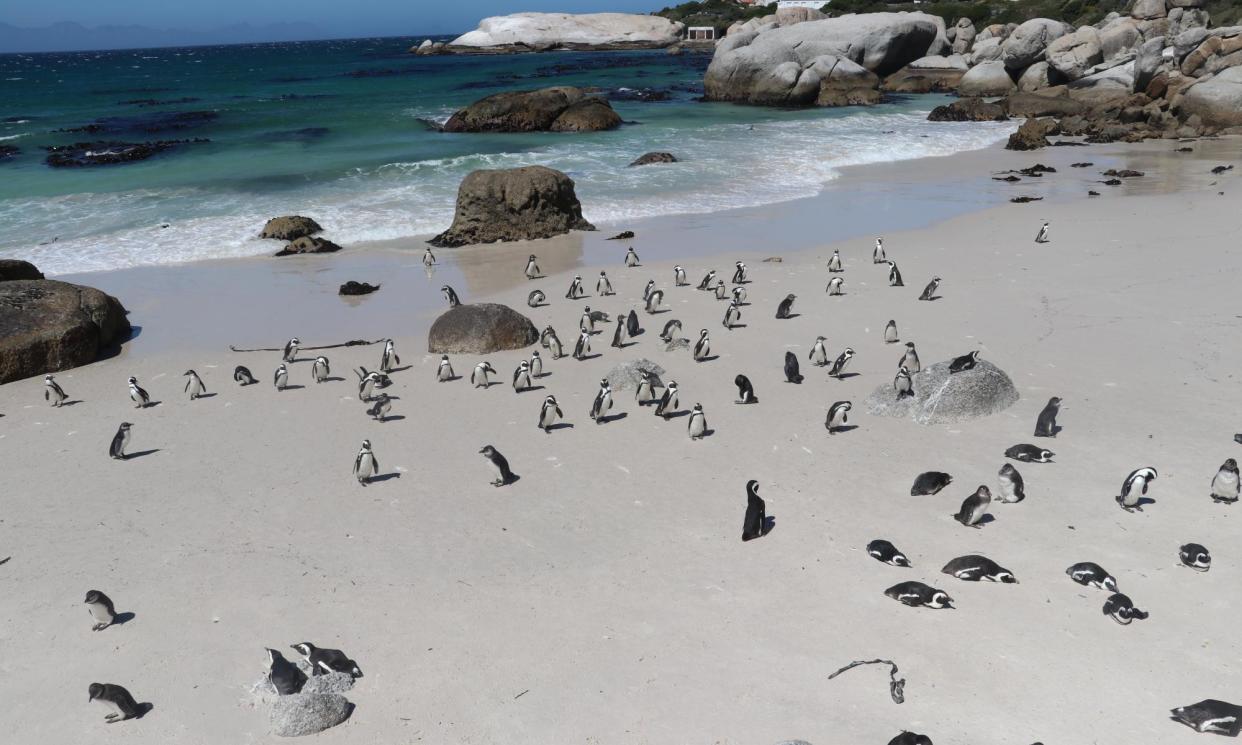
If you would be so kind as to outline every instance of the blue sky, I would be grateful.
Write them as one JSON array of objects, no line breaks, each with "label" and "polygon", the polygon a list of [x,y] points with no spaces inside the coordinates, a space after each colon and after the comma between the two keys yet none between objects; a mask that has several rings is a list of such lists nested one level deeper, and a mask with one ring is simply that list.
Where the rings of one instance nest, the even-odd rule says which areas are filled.
[{"label": "blue sky", "polygon": [[182,0],[42,0],[38,2],[7,1],[0,20],[21,27],[45,26],[57,22],[70,21],[89,26],[133,24],[157,28],[171,28],[201,31],[241,23],[258,26],[293,21],[310,23],[335,36],[358,35],[413,35],[427,33],[449,33],[471,29],[482,17],[524,11],[584,12],[650,12],[664,6],[661,0],[471,0],[272,0],[209,0],[205,2],[188,2]]}]

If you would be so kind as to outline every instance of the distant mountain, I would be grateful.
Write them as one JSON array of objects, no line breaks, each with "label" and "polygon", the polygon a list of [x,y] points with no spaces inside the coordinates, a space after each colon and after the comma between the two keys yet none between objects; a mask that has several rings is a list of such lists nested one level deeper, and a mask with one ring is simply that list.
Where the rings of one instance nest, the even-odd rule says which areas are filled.
[{"label": "distant mountain", "polygon": [[290,41],[325,38],[334,34],[326,34],[314,24],[299,22],[281,23],[256,26],[248,24],[235,24],[207,31],[194,31],[179,29],[159,29],[136,25],[112,25],[88,27],[72,22],[63,22],[43,27],[23,28],[0,22],[0,53],[122,49]]}]

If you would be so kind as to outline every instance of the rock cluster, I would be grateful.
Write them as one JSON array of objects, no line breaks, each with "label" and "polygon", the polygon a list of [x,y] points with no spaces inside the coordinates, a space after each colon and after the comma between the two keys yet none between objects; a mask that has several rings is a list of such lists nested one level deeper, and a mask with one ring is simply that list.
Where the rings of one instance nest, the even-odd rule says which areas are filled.
[{"label": "rock cluster", "polygon": [[562,50],[607,50],[661,48],[673,46],[682,40],[685,25],[659,16],[618,13],[598,13],[580,14],[527,12],[486,18],[480,22],[478,28],[454,39],[436,52],[435,44],[419,46],[428,50],[422,54],[439,53],[502,53]]},{"label": "rock cluster", "polygon": [[582,132],[614,129],[622,124],[621,119],[605,98],[590,95],[576,87],[552,87],[538,90],[502,92],[485,97],[454,113],[441,129],[445,132],[527,132],[531,131]]},{"label": "rock cluster", "polygon": [[273,239],[289,241],[284,247],[274,255],[278,257],[300,254],[319,253],[329,253],[341,250],[341,246],[325,239],[313,235],[322,231],[321,226],[312,218],[294,215],[292,216],[282,216],[269,219],[258,236],[264,239]]}]

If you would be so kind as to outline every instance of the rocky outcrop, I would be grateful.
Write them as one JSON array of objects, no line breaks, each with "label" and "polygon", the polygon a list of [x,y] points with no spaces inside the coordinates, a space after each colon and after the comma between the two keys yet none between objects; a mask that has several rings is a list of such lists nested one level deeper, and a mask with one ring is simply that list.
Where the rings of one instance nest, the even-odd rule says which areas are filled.
[{"label": "rocky outcrop", "polygon": [[1004,64],[999,61],[990,61],[978,64],[967,72],[960,80],[958,86],[958,93],[963,96],[978,96],[989,97],[1006,95],[1016,90],[1016,86]]},{"label": "rocky outcrop", "polygon": [[1046,62],[1038,62],[1033,64],[1024,71],[1017,81],[1017,87],[1020,92],[1028,92],[1042,90],[1065,82],[1064,78]]},{"label": "rocky outcrop", "polygon": [[330,253],[341,250],[341,246],[322,238],[310,236],[303,236],[290,242],[274,255],[280,257],[299,254]]},{"label": "rocky outcrop", "polygon": [[55,168],[77,168],[116,165],[146,160],[162,153],[182,148],[187,145],[210,142],[206,138],[166,140],[139,142],[107,141],[80,142],[66,145],[45,146],[46,155],[45,162],[48,166]]},{"label": "rocky outcrop", "polygon": [[1067,90],[1070,97],[1092,106],[1096,106],[1127,97],[1133,92],[1135,79],[1134,72],[1133,61],[1095,72],[1068,84]]},{"label": "rocky outcrop", "polygon": [[595,230],[594,226],[584,219],[573,181],[563,173],[543,166],[531,166],[514,169],[473,171],[464,178],[459,188],[453,222],[449,229],[429,241],[433,246],[450,247],[470,244],[546,238],[576,230]]},{"label": "rocky outcrop", "polygon": [[1026,151],[1038,149],[1049,145],[1047,135],[1055,129],[1055,123],[1050,120],[1031,118],[1025,121],[1014,134],[1010,135],[1005,148],[1009,150]]},{"label": "rocky outcrop", "polygon": [[1002,45],[1001,60],[1008,69],[1021,70],[1038,61],[1042,60],[1049,44],[1067,33],[1066,23],[1044,18],[1035,18],[1020,24],[1005,40]]},{"label": "rocky outcrop", "polygon": [[580,14],[528,12],[484,18],[476,29],[458,37],[448,44],[447,49],[456,52],[510,52],[559,50],[596,50],[662,48],[678,43],[684,32],[684,25],[659,16],[616,13],[600,13]]},{"label": "rocky outcrop", "polygon": [[353,707],[344,696],[337,694],[311,693],[298,693],[280,697],[271,705],[270,720],[273,734],[283,737],[293,737],[311,735],[336,726],[347,719]]},{"label": "rocky outcrop", "polygon": [[429,332],[428,349],[429,353],[461,353],[484,354],[506,350],[520,349],[536,343],[539,337],[538,331],[532,322],[525,316],[504,305],[484,303],[471,305],[461,305],[451,308],[435,320]]},{"label": "rocky outcrop", "polygon": [[1088,69],[1103,62],[1103,54],[1099,38],[1099,32],[1093,27],[1085,26],[1072,33],[1059,37],[1049,44],[1045,52],[1047,64],[1069,80],[1076,80],[1084,76]]},{"label": "rocky outcrop", "polygon": [[986,102],[979,98],[963,98],[946,105],[938,106],[932,110],[928,116],[928,121],[947,122],[980,121],[1003,121],[1009,118],[1002,106],[995,103]]},{"label": "rocky outcrop", "polygon": [[645,165],[675,163],[679,161],[673,154],[665,152],[650,152],[641,156],[630,163],[628,167],[633,167]]},{"label": "rocky outcrop", "polygon": [[23,260],[7,259],[0,259],[0,282],[19,280],[39,280],[45,277],[34,264]]},{"label": "rocky outcrop", "polygon": [[1064,96],[1039,95],[1031,93],[1015,93],[1000,103],[1006,113],[1013,117],[1030,118],[1053,116],[1058,117],[1080,115],[1086,111],[1086,106],[1082,103]]},{"label": "rocky outcrop", "polygon": [[975,27],[972,21],[967,18],[959,18],[949,32],[952,54],[960,55],[969,51],[977,35]]},{"label": "rocky outcrop", "polygon": [[408,51],[418,56],[432,56],[452,53],[445,42],[436,42],[430,39],[425,39],[422,43],[414,47],[411,47]]},{"label": "rocky outcrop", "polygon": [[881,90],[889,92],[910,93],[949,92],[956,90],[958,83],[969,67],[962,55],[954,54],[949,56],[927,56],[915,61],[885,79],[880,86]]},{"label": "rocky outcrop", "polygon": [[986,360],[979,360],[973,369],[950,374],[948,370],[949,362],[938,362],[913,375],[913,396],[898,399],[891,384],[882,385],[869,395],[866,402],[869,413],[874,415],[909,418],[919,424],[928,425],[959,422],[996,414],[1007,409],[1019,400],[1019,395],[1012,381],[1005,372]]},{"label": "rocky outcrop", "polygon": [[123,340],[130,331],[125,309],[117,299],[93,288],[45,279],[14,279],[0,283],[0,384],[19,379],[84,365],[94,361],[110,346]]},{"label": "rocky outcrop", "polygon": [[[718,43],[704,80],[706,99],[766,105],[813,105],[819,98],[825,71],[837,70],[837,59],[850,61],[877,75],[888,75],[919,58],[944,52],[948,47],[941,18],[921,13],[873,13],[805,22],[792,26],[734,33]],[[830,88],[841,88],[829,74]],[[840,95],[834,94],[824,98],[839,101]]]},{"label": "rocky outcrop", "polygon": [[815,8],[789,7],[782,8],[778,7],[775,13],[775,22],[780,26],[790,26],[808,21],[821,20],[828,17]]},{"label": "rocky outcrop", "polygon": [[513,132],[546,131],[577,132],[614,129],[622,124],[622,120],[605,99],[587,95],[582,89],[571,87],[555,87],[528,91],[508,91],[488,96],[454,113],[442,127],[444,132]]},{"label": "rocky outcrop", "polygon": [[1223,127],[1242,125],[1242,67],[1230,67],[1209,78],[1199,80],[1183,90],[1180,99],[1179,110],[1185,116],[1197,116],[1208,125]]},{"label": "rocky outcrop", "polygon": [[294,215],[271,218],[265,225],[259,235],[259,238],[291,241],[305,236],[309,236],[322,231],[321,226],[312,218]]},{"label": "rocky outcrop", "polygon": [[825,56],[816,59],[811,69],[819,75],[819,91],[815,101],[816,106],[827,107],[860,105],[872,105],[880,102],[881,95],[877,89],[880,80],[876,75],[850,60],[829,56]]}]

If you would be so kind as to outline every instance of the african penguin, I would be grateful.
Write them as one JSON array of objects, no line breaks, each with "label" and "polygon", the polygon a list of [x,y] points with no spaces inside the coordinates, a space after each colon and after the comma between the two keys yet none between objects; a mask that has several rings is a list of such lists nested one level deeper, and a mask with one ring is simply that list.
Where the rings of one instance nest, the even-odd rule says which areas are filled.
[{"label": "african penguin", "polygon": [[827,374],[831,377],[841,378],[849,361],[856,354],[852,348],[847,347],[836,359]]},{"label": "african penguin", "polygon": [[743,284],[746,280],[746,267],[744,263],[740,261],[735,263],[735,271],[732,277],[731,282],[734,284]]},{"label": "african penguin", "polygon": [[982,527],[981,521],[987,512],[987,508],[992,500],[991,491],[984,485],[980,485],[976,491],[964,500],[958,512],[952,517],[966,527],[978,528]]},{"label": "african penguin", "polygon": [[580,317],[580,331],[584,333],[593,333],[595,321],[594,317],[589,306],[585,306],[583,312]]},{"label": "african penguin", "polygon": [[583,331],[576,343],[573,354],[573,358],[581,361],[591,352],[590,343],[590,332]]},{"label": "african penguin", "polygon": [[632,246],[628,248],[624,261],[626,267],[634,267],[640,264],[638,256]]},{"label": "african penguin", "polygon": [[838,273],[843,271],[839,251],[834,250],[834,252],[828,263],[828,270],[831,272]]},{"label": "african penguin", "polygon": [[548,348],[554,360],[559,359],[563,356],[563,345],[554,331],[547,337]]},{"label": "african penguin", "polygon": [[882,238],[877,237],[876,240],[873,252],[873,264],[879,264],[887,262]]},{"label": "african penguin", "polygon": [[1211,496],[1214,502],[1231,504],[1238,501],[1240,488],[1239,475],[1239,469],[1236,460],[1229,457],[1220,467],[1211,484]]},{"label": "african penguin", "polygon": [[491,445],[486,445],[479,451],[489,462],[495,471],[497,478],[491,482],[493,486],[498,487],[508,485],[514,481],[515,477],[511,470],[507,459]]},{"label": "african penguin", "polygon": [[826,289],[830,296],[839,296],[843,295],[843,279],[840,277],[833,277],[829,282]]},{"label": "african penguin", "polygon": [[644,288],[642,296],[645,302],[655,288],[655,280],[650,278]]},{"label": "african penguin", "polygon": [[884,329],[883,335],[885,343],[895,343],[899,341],[898,329],[895,320],[890,319]]},{"label": "african penguin", "polygon": [[742,404],[751,404],[758,403],[757,397],[755,396],[753,386],[748,377],[742,374],[738,374],[735,378],[734,382],[738,390],[738,399],[735,403]]},{"label": "african penguin", "polygon": [[528,363],[529,374],[532,379],[537,379],[543,376],[543,362],[542,358],[537,350],[533,350],[531,358]]},{"label": "african penguin", "polygon": [[936,296],[935,294],[941,281],[940,277],[933,277],[933,278],[924,289],[918,299],[921,301],[932,301]]},{"label": "african penguin", "polygon": [[137,408],[144,408],[150,404],[150,397],[147,391],[141,387],[135,377],[128,378],[129,394],[131,400],[135,402]]},{"label": "african penguin", "polygon": [[656,400],[655,391],[655,386],[652,373],[646,369],[639,368],[640,380],[636,388],[635,399],[639,406],[648,405]]},{"label": "african penguin", "polygon": [[292,363],[296,361],[296,356],[300,345],[300,341],[297,337],[293,337],[285,345],[282,355],[282,360],[287,363]]},{"label": "african penguin", "polygon": [[100,631],[114,623],[116,614],[113,602],[106,594],[97,590],[91,590],[86,593],[85,600],[89,614],[95,623],[92,626],[92,631]]},{"label": "african penguin", "polygon": [[46,400],[54,407],[60,407],[68,397],[51,374],[46,374],[44,380],[45,388],[44,392]]},{"label": "african penguin", "polygon": [[1029,444],[1017,444],[1005,450],[1004,455],[1007,457],[1020,462],[1043,463],[1050,463],[1055,455],[1052,451]]},{"label": "african penguin", "polygon": [[434,255],[432,252],[430,247],[426,247],[422,262],[425,267],[430,267],[436,264],[436,260]]},{"label": "african penguin", "polygon": [[527,279],[533,280],[543,275],[538,267],[536,254],[530,254],[524,272]]},{"label": "african penguin", "polygon": [[788,319],[790,316],[796,296],[793,294],[789,294],[779,303],[775,317],[778,319]]},{"label": "african penguin", "polygon": [[651,292],[646,299],[645,306],[646,312],[650,314],[656,314],[659,310],[664,294],[663,290],[656,289]]},{"label": "african penguin", "polygon": [[951,374],[971,370],[976,366],[980,352],[976,350],[964,355],[954,358],[949,365],[949,373]]},{"label": "african penguin", "polygon": [[1102,610],[1103,614],[1110,617],[1120,625],[1128,625],[1134,620],[1145,620],[1150,614],[1135,607],[1132,601],[1128,596],[1121,593],[1115,593],[1106,600]]},{"label": "african penguin", "polygon": [[1119,494],[1115,498],[1118,504],[1127,512],[1142,511],[1141,498],[1147,494],[1149,483],[1157,478],[1157,470],[1151,467],[1142,467],[1131,472],[1124,481]]},{"label": "african penguin", "polygon": [[681,322],[677,319],[670,319],[665,325],[661,332],[660,337],[664,342],[670,342],[681,332],[682,326]]},{"label": "african penguin", "polygon": [[1002,583],[1019,583],[1012,572],[1002,567],[992,560],[980,555],[966,555],[951,560],[943,567],[942,572],[964,581],[978,581],[983,580]]},{"label": "african penguin", "polygon": [[627,334],[631,337],[635,337],[642,333],[642,330],[636,313],[632,308],[626,317]]},{"label": "african penguin", "polygon": [[330,374],[330,364],[328,359],[324,356],[318,356],[314,361],[312,368],[312,374],[313,378],[317,384],[324,382]]},{"label": "african penguin", "polygon": [[891,261],[886,261],[890,269],[889,276],[889,286],[896,287],[903,287],[904,285],[901,274],[895,262]]},{"label": "african penguin", "polygon": [[605,272],[602,269],[596,284],[596,293],[601,296],[610,296],[615,294],[610,281]]},{"label": "african penguin", "polygon": [[251,372],[247,367],[239,365],[235,367],[233,378],[238,383],[243,386],[256,383],[257,381],[253,376]]},{"label": "african penguin", "polygon": [[899,400],[905,397],[913,397],[914,395],[912,380],[907,366],[901,365],[894,379],[893,386]]},{"label": "african penguin", "polygon": [[605,423],[608,411],[612,408],[611,388],[608,379],[601,379],[600,388],[593,401],[590,413],[590,418],[598,424]]},{"label": "african penguin", "polygon": [[767,532],[767,527],[766,505],[764,501],[758,494],[759,484],[758,480],[751,480],[746,484],[747,498],[747,507],[744,518],[742,537],[743,543],[762,536]]},{"label": "african penguin", "polygon": [[456,293],[452,287],[448,285],[444,285],[441,289],[442,293],[446,300],[450,308],[459,306],[461,303]]},{"label": "african penguin", "polygon": [[129,442],[130,436],[131,423],[123,422],[119,427],[111,442],[109,449],[109,456],[114,459],[123,460],[128,457],[124,452]]},{"label": "african penguin", "polygon": [[868,543],[866,549],[868,555],[883,563],[893,566],[908,568],[912,566],[907,557],[890,542],[883,539],[875,539]]},{"label": "african penguin", "polygon": [[934,495],[949,485],[952,481],[951,475],[943,472],[930,471],[919,474],[915,480],[910,490],[910,495],[915,496]]},{"label": "african penguin", "polygon": [[1234,737],[1242,733],[1242,707],[1215,699],[1206,699],[1197,703],[1171,710],[1171,719],[1189,727],[1200,733],[1211,733]]},{"label": "african penguin", "polygon": [[538,427],[549,434],[552,426],[558,418],[563,418],[563,414],[554,396],[549,395],[545,399],[542,405],[538,423]]},{"label": "african penguin", "polygon": [[688,433],[691,440],[697,440],[702,438],[706,434],[707,427],[702,405],[699,403],[695,403],[688,422]]},{"label": "african penguin", "polygon": [[1093,562],[1078,562],[1067,568],[1066,573],[1073,581],[1081,585],[1092,587],[1116,593],[1118,589],[1116,579],[1099,565]]},{"label": "african penguin", "polygon": [[910,374],[914,374],[921,371],[921,365],[914,342],[905,342],[906,350],[898,365],[900,367],[904,366]]},{"label": "african penguin", "polygon": [[816,366],[824,366],[828,364],[828,356],[824,345],[825,337],[819,335],[813,344],[812,348],[808,356],[809,361]]},{"label": "african penguin", "polygon": [[1194,543],[1189,543],[1179,547],[1179,557],[1183,565],[1201,572],[1205,572],[1210,569],[1211,559],[1208,549],[1200,544]]},{"label": "african penguin", "polygon": [[274,372],[273,381],[275,388],[279,391],[284,390],[287,384],[288,376],[288,371],[286,365],[282,362]]},{"label": "african penguin", "polygon": [[363,486],[367,486],[370,478],[378,472],[379,468],[377,460],[371,448],[371,444],[369,440],[363,440],[361,447],[356,456],[353,468],[353,472],[358,482]]},{"label": "african penguin", "polygon": [[852,403],[849,401],[837,401],[831,405],[828,411],[825,422],[825,427],[828,431],[830,435],[834,435],[848,423],[848,413],[852,408]]},{"label": "african penguin", "polygon": [[1034,434],[1037,437],[1055,437],[1061,428],[1057,426],[1056,419],[1061,405],[1062,399],[1058,397],[1052,397],[1038,416]]},{"label": "african penguin", "polygon": [[725,281],[722,279],[718,279],[714,289],[715,289],[715,298],[718,300],[726,300],[729,296]]},{"label": "african penguin", "polygon": [[655,410],[655,415],[663,418],[667,421],[677,409],[678,405],[678,389],[676,381],[670,381],[663,394]]},{"label": "african penguin", "polygon": [[707,329],[702,329],[700,333],[700,337],[694,346],[692,352],[693,359],[697,362],[701,362],[710,356],[710,342]]},{"label": "african penguin", "polygon": [[88,688],[88,701],[98,701],[108,707],[112,711],[104,717],[107,723],[114,723],[134,718],[139,718],[145,713],[145,709],[139,705],[129,691],[120,685],[110,684],[91,683]]},{"label": "african penguin", "polygon": [[191,400],[195,400],[207,393],[205,386],[197,373],[192,369],[187,371],[182,375],[188,379],[183,392],[188,392]]},{"label": "african penguin", "polygon": [[884,591],[885,595],[910,607],[925,607],[933,609],[952,609],[952,598],[946,593],[924,583],[916,581],[907,581],[895,585]]},{"label": "african penguin", "polygon": [[1005,503],[1016,503],[1025,500],[1024,481],[1020,473],[1010,463],[1004,463],[999,471],[998,476],[998,492],[997,501]]},{"label": "african penguin", "polygon": [[1039,230],[1035,239],[1035,243],[1044,243],[1049,241],[1049,223],[1045,221]]},{"label": "african penguin", "polygon": [[727,330],[732,330],[735,324],[737,324],[740,319],[740,311],[735,301],[728,306],[723,319],[723,325]]},{"label": "african penguin", "polygon": [[532,291],[528,294],[527,303],[529,307],[536,308],[541,306],[546,301],[546,294],[542,291],[537,289]]},{"label": "african penguin", "polygon": [[475,388],[482,387],[486,389],[490,386],[489,374],[496,374],[495,370],[488,361],[482,361],[477,364],[472,372],[471,379],[472,384]]},{"label": "african penguin", "polygon": [[803,375],[800,374],[797,356],[791,351],[785,351],[784,370],[787,382],[799,384],[803,381]]},{"label": "african penguin", "polygon": [[697,287],[698,290],[705,291],[712,288],[716,273],[715,270],[710,270],[703,278]]},{"label": "african penguin", "polygon": [[448,355],[443,355],[437,368],[436,378],[438,382],[446,382],[455,379],[455,375],[451,364]]},{"label": "african penguin", "polygon": [[267,648],[268,657],[267,668],[267,676],[274,689],[281,695],[291,695],[299,692],[306,681],[306,675],[294,664],[290,662],[279,652],[273,649]]},{"label": "african penguin", "polygon": [[679,287],[687,285],[686,276],[683,266],[678,265],[674,267],[674,283],[676,287]]},{"label": "african penguin", "polygon": [[395,365],[400,365],[400,360],[395,351],[395,346],[392,339],[386,339],[379,368],[380,372],[387,373],[392,372]]},{"label": "african penguin", "polygon": [[746,302],[747,293],[745,287],[741,286],[736,286],[731,292],[732,302],[735,302],[739,307],[747,304]]},{"label": "african penguin", "polygon": [[576,300],[580,298],[584,292],[581,285],[581,276],[575,275],[565,295],[566,299]]},{"label": "african penguin", "polygon": [[391,397],[385,393],[381,393],[373,399],[373,405],[368,409],[367,413],[374,419],[381,422],[386,421],[388,414],[391,409]]},{"label": "african penguin", "polygon": [[367,373],[360,378],[358,390],[359,400],[364,402],[372,400],[374,390],[379,383],[380,377],[379,373],[372,371]]},{"label": "african penguin", "polygon": [[342,651],[335,649],[318,648],[308,642],[290,645],[296,651],[303,656],[310,667],[314,676],[336,672],[347,673],[356,679],[363,677],[360,667]]}]

